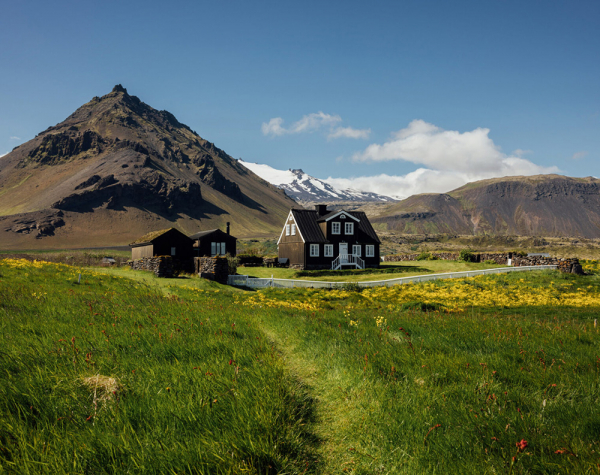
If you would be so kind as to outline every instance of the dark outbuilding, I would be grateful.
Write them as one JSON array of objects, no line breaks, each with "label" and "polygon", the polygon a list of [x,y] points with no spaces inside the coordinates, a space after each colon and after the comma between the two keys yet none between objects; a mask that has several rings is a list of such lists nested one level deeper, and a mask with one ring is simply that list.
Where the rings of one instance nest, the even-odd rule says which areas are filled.
[{"label": "dark outbuilding", "polygon": [[194,258],[193,242],[190,238],[175,228],[171,228],[149,233],[130,244],[132,251],[132,260],[146,257],[165,256],[169,256],[182,261]]},{"label": "dark outbuilding", "polygon": [[[193,247],[194,257],[203,257],[229,254],[232,256],[236,256],[236,251],[237,239],[229,234],[218,229],[213,229],[199,232],[190,236],[190,239],[194,240]],[[229,232],[229,222],[227,225],[227,229]]]}]

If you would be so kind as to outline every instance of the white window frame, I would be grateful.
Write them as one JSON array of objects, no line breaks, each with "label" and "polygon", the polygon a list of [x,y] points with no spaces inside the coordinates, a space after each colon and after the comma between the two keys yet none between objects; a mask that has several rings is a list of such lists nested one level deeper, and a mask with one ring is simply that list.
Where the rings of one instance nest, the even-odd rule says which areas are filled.
[{"label": "white window frame", "polygon": [[216,247],[217,243],[215,242],[211,242],[211,257],[215,257],[213,256],[217,255],[217,251]]},{"label": "white window frame", "polygon": [[[332,222],[332,234],[336,235],[340,235],[341,233],[341,223],[339,222]],[[337,227],[337,231],[336,233],[336,229]]]},{"label": "white window frame", "polygon": [[373,245],[366,245],[366,257],[375,257],[375,246]]},{"label": "white window frame", "polygon": [[345,225],[345,234],[348,235],[353,235],[354,233],[354,223],[352,222],[346,222]]},{"label": "white window frame", "polygon": [[286,224],[286,236],[289,236],[290,234],[290,224]]},{"label": "white window frame", "polygon": [[219,255],[225,255],[226,253],[226,244],[225,242],[221,242],[221,247]]},{"label": "white window frame", "polygon": [[333,257],[333,244],[325,244],[324,247],[324,257]]},{"label": "white window frame", "polygon": [[352,245],[352,254],[355,256],[361,257],[361,245]]},{"label": "white window frame", "polygon": [[310,257],[319,257],[319,244],[310,244]]},{"label": "white window frame", "polygon": [[291,235],[296,235],[296,224],[291,224]]}]

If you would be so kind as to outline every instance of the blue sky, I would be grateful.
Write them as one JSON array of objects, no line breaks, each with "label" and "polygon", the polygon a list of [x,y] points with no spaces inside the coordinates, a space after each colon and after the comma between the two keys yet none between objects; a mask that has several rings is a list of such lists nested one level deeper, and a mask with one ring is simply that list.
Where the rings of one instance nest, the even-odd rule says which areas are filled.
[{"label": "blue sky", "polygon": [[107,94],[117,82],[155,108],[169,110],[181,121],[235,157],[283,169],[298,168],[339,185],[356,186],[399,196],[421,191],[445,191],[465,181],[493,176],[555,171],[574,176],[600,176],[600,1],[556,1],[282,2],[245,2],[59,1],[52,2],[4,0],[0,8],[0,155],[62,120],[94,96]]}]

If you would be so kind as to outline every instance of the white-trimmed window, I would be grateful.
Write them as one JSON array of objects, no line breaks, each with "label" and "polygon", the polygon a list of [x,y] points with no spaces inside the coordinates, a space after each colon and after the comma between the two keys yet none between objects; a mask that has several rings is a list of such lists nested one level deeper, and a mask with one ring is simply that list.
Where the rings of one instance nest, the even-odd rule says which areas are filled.
[{"label": "white-trimmed window", "polygon": [[319,257],[319,245],[317,244],[311,244],[310,247],[310,257]]},{"label": "white-trimmed window", "polygon": [[226,243],[224,242],[218,243],[220,242],[211,242],[211,256],[213,257],[217,255],[225,255],[226,253]]},{"label": "white-trimmed window", "polygon": [[366,245],[366,257],[374,257],[375,255],[375,246],[373,245]]},{"label": "white-trimmed window", "polygon": [[353,245],[352,248],[352,254],[356,256],[361,256],[361,245]]},{"label": "white-trimmed window", "polygon": [[332,234],[337,235],[341,234],[341,223],[339,222],[332,222]]},{"label": "white-trimmed window", "polygon": [[291,235],[296,235],[296,224],[291,224]]},{"label": "white-trimmed window", "polygon": [[346,222],[345,225],[345,234],[348,235],[353,235],[354,233],[354,223],[352,222]]},{"label": "white-trimmed window", "polygon": [[288,224],[286,224],[286,236],[289,236],[290,234],[290,225]]},{"label": "white-trimmed window", "polygon": [[325,244],[324,247],[324,256],[327,257],[333,257],[333,244]]}]

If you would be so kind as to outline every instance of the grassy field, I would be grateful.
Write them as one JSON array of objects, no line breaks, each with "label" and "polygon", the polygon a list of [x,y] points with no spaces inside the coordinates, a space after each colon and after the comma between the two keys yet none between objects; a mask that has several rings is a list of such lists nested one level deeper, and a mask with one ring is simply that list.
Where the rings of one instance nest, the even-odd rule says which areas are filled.
[{"label": "grassy field", "polygon": [[308,271],[300,272],[292,269],[280,268],[252,267],[238,267],[238,274],[254,277],[267,278],[273,277],[278,278],[312,280],[336,282],[351,282],[381,280],[436,273],[458,272],[493,268],[506,267],[501,265],[493,264],[472,263],[457,261],[434,260],[430,261],[420,261],[402,262],[382,264],[379,269],[349,270],[340,271],[338,275],[319,275],[320,271],[312,272]]},{"label": "grassy field", "polygon": [[[345,290],[239,291],[195,278],[157,279],[148,274],[118,269],[77,268],[53,263],[0,260],[0,470],[9,473],[348,473],[361,474],[384,473],[599,473],[600,461],[600,335],[596,320],[600,311],[600,277],[593,275],[582,277],[549,272],[494,276],[350,292]],[[587,263],[589,269],[598,269],[597,263]]]}]

